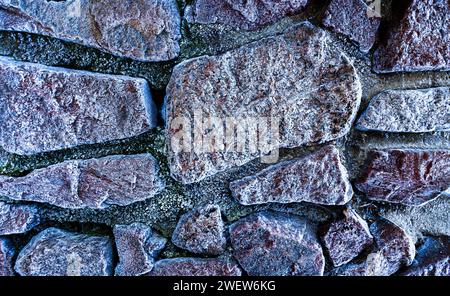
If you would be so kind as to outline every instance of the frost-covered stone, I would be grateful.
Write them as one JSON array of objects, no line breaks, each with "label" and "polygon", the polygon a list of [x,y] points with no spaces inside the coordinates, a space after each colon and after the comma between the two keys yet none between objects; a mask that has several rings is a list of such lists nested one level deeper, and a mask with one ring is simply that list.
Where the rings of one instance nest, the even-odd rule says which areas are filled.
[{"label": "frost-covered stone", "polygon": [[389,90],[381,93],[372,99],[368,107],[359,120],[356,127],[361,130],[373,130],[387,132],[402,132],[417,133],[439,131],[450,131],[450,88],[446,87],[412,90]]},{"label": "frost-covered stone", "polygon": [[153,269],[149,275],[152,276],[241,276],[242,273],[238,265],[232,262],[228,262],[224,260],[213,258],[206,259],[198,258],[175,258],[173,259],[165,259],[157,261]]},{"label": "frost-covered stone", "polygon": [[172,236],[172,242],[177,246],[193,253],[212,255],[220,255],[225,249],[226,243],[224,223],[221,216],[221,212],[219,206],[213,205],[205,205],[185,214],[180,218]]},{"label": "frost-covered stone", "polygon": [[393,27],[386,42],[380,46],[374,54],[374,70],[381,73],[390,72],[441,70],[450,70],[450,9],[448,0],[412,0],[403,19],[399,25]]},{"label": "frost-covered stone", "polygon": [[166,239],[153,232],[150,227],[140,223],[134,223],[130,225],[116,225],[113,230],[119,258],[119,262],[115,269],[115,275],[120,276],[137,276],[150,272],[154,266],[155,258],[164,247],[167,241]]},{"label": "frost-covered stone", "polygon": [[0,277],[5,276],[13,276],[14,274],[13,263],[13,258],[15,254],[15,249],[10,239],[9,239],[5,237],[0,237]]},{"label": "frost-covered stone", "polygon": [[373,238],[369,230],[367,223],[353,210],[347,210],[344,212],[345,218],[334,222],[330,224],[324,237],[324,242],[334,266],[340,266],[349,262],[358,255],[365,249],[372,244]]},{"label": "frost-covered stone", "polygon": [[230,183],[230,188],[234,198],[240,203],[246,205],[262,204],[274,202],[278,203],[307,202],[329,205],[341,205],[345,204],[352,198],[353,192],[351,185],[348,179],[348,174],[346,169],[341,163],[338,149],[333,146],[326,146],[318,151],[302,158],[277,164],[270,167],[254,175]]},{"label": "frost-covered stone", "polygon": [[234,257],[236,258],[242,267],[249,275],[256,276],[275,276],[298,275],[322,275],[324,270],[324,263],[325,261],[320,244],[318,243],[314,229],[307,221],[296,216],[272,212],[260,212],[239,220],[230,226],[230,234]]},{"label": "frost-covered stone", "polygon": [[21,250],[15,264],[15,271],[23,276],[108,276],[113,274],[113,248],[111,242],[108,237],[97,237],[68,232],[55,228],[48,228],[37,235]]},{"label": "frost-covered stone", "polygon": [[242,165],[271,151],[281,147],[295,147],[303,145],[322,143],[342,137],[349,132],[359,106],[361,97],[361,84],[354,67],[345,54],[330,47],[328,33],[306,22],[287,29],[283,34],[263,39],[217,56],[204,56],[184,61],[175,67],[167,88],[166,109],[168,152],[168,160],[172,176],[179,181],[186,183],[196,182],[232,167]]},{"label": "frost-covered stone", "polygon": [[28,205],[8,204],[0,201],[0,235],[20,234],[28,231],[40,223],[39,209],[35,206]]},{"label": "frost-covered stone", "polygon": [[0,30],[19,31],[40,34],[65,40],[100,49],[118,56],[144,61],[159,61],[173,59],[179,54],[180,24],[181,22],[176,0],[144,0],[134,1],[112,0],[69,0],[63,1],[31,0],[24,1],[8,0],[0,0]]},{"label": "frost-covered stone", "polygon": [[156,126],[157,111],[152,99],[148,84],[144,79],[121,76],[100,74],[45,66],[39,64],[19,62],[0,56],[0,146],[8,152],[25,155],[73,147],[84,144],[91,144],[135,136],[143,133]]},{"label": "frost-covered stone", "polygon": [[450,188],[450,150],[393,149],[387,150],[373,150],[369,152],[369,159],[367,169],[356,183],[356,188],[364,193],[366,197],[372,200],[403,204],[405,205],[416,206],[424,204],[434,199]]},{"label": "frost-covered stone", "polygon": [[372,47],[375,42],[378,29],[381,21],[381,17],[378,12],[369,7],[363,0],[332,0],[325,13],[323,24],[328,27],[332,28],[336,32],[343,34],[359,44],[361,51],[368,52]]},{"label": "frost-covered stone", "polygon": [[283,0],[279,1],[271,0],[252,0],[246,1],[224,0],[195,0],[191,5],[187,7],[185,14],[189,23],[212,24],[221,24],[230,26],[237,29],[254,30],[273,23],[286,16],[295,14],[301,11],[307,4],[309,0]]},{"label": "frost-covered stone", "polygon": [[110,205],[118,205],[123,206],[152,197],[165,187],[165,181],[158,176],[159,167],[155,158],[149,154],[142,154],[138,155],[119,155],[87,160],[72,160],[33,171],[24,177],[14,177],[0,176],[0,196],[5,196],[13,200],[20,200],[47,203],[60,207],[73,209],[82,208],[104,208]]},{"label": "frost-covered stone", "polygon": [[422,245],[418,248],[416,256],[413,263],[402,275],[413,276],[450,276],[450,238],[446,236],[444,237],[427,237]]}]

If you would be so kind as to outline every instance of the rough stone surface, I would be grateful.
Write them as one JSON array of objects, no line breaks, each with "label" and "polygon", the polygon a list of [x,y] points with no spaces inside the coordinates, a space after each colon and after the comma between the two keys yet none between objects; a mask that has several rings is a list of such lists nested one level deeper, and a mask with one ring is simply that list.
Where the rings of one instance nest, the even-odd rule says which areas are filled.
[{"label": "rough stone surface", "polygon": [[221,216],[221,212],[219,206],[215,205],[205,205],[185,214],[180,219],[172,236],[172,242],[177,246],[193,253],[211,255],[220,255],[225,249],[226,245],[225,230],[224,223]]},{"label": "rough stone surface", "polygon": [[330,224],[324,237],[324,242],[334,266],[340,266],[349,262],[361,253],[365,249],[373,243],[373,238],[369,230],[367,223],[353,210],[346,210],[344,213],[345,217],[344,219],[336,221]]},{"label": "rough stone surface", "polygon": [[450,276],[450,241],[449,237],[427,237],[423,245],[418,248],[416,257],[413,263],[402,275],[413,276]]},{"label": "rough stone surface", "polygon": [[14,274],[13,263],[13,259],[15,252],[15,250],[10,239],[4,237],[0,237],[0,277],[5,276],[13,276]]},{"label": "rough stone surface", "polygon": [[47,203],[61,207],[74,209],[79,208],[103,208],[113,204],[123,206],[155,196],[166,184],[158,175],[159,167],[154,157],[149,154],[141,154],[139,155],[118,155],[95,159],[66,161],[62,163],[36,170],[23,177],[12,177],[0,176],[0,196],[5,196],[11,199]]},{"label": "rough stone surface", "polygon": [[20,234],[28,231],[40,223],[40,219],[38,207],[25,205],[8,204],[0,201],[0,235]]},{"label": "rough stone surface", "polygon": [[153,232],[150,227],[140,223],[134,223],[130,225],[115,225],[114,230],[113,230],[119,258],[119,262],[115,269],[115,276],[136,276],[145,274],[151,271],[154,265],[155,258],[164,247],[167,241],[166,239]]},{"label": "rough stone surface", "polygon": [[118,56],[144,61],[157,61],[168,60],[176,57],[180,49],[177,41],[181,38],[180,29],[180,17],[175,0],[143,0],[133,1],[111,0],[81,0],[59,1],[31,0],[24,1],[8,0],[0,0],[0,30],[19,31],[40,34],[65,40],[100,49]]},{"label": "rough stone surface", "polygon": [[[177,65],[167,88],[166,105],[167,137],[169,149],[168,158],[172,176],[183,183],[192,183],[232,167],[242,165],[253,159],[281,147],[295,147],[326,142],[343,136],[348,133],[360,104],[361,94],[361,85],[356,71],[346,55],[329,47],[328,36],[324,31],[305,22],[289,28],[281,35],[263,39],[218,56],[205,56],[189,60]],[[211,132],[210,122],[216,122],[218,127],[213,133],[219,135],[221,130],[230,137],[214,137]],[[228,119],[236,121],[237,128],[232,124],[227,124],[227,130],[223,131],[223,121]],[[192,140],[189,126],[193,125],[196,132]],[[206,123],[201,124],[196,115],[200,113]],[[252,124],[253,120],[262,120],[256,125]],[[179,124],[183,117],[185,125]],[[241,139],[242,132],[246,138]]]},{"label": "rough stone surface", "polygon": [[301,11],[307,4],[309,0],[283,0],[279,1],[271,0],[254,0],[246,1],[224,0],[195,0],[191,5],[187,7],[185,14],[189,23],[212,24],[221,24],[230,26],[234,28],[248,30],[254,30],[273,23],[286,16],[295,14]]},{"label": "rough stone surface", "polygon": [[230,226],[230,235],[234,253],[234,257],[238,260],[243,269],[251,276],[276,276],[299,275],[322,275],[324,270],[324,263],[325,261],[320,244],[318,243],[314,229],[307,220],[301,219],[293,215],[271,212],[260,212],[239,220]]},{"label": "rough stone surface", "polygon": [[73,233],[54,228],[48,228],[37,235],[21,250],[16,261],[15,267],[15,271],[23,276],[108,276],[113,274],[113,250],[111,242],[108,237],[97,237]]},{"label": "rough stone surface", "polygon": [[346,35],[352,40],[358,43],[362,52],[367,52],[371,49],[375,42],[377,33],[381,20],[381,16],[367,5],[363,0],[332,0],[325,13],[323,24],[328,27],[332,28],[336,32]]},{"label": "rough stone surface", "polygon": [[207,259],[197,258],[176,258],[172,259],[165,259],[157,261],[152,271],[150,272],[149,276],[241,276],[242,273],[237,264],[214,258]]},{"label": "rough stone surface", "polygon": [[270,203],[277,202],[275,203],[309,202],[317,204],[332,205],[341,205],[345,204],[352,198],[353,192],[346,169],[341,162],[339,152],[337,148],[333,146],[326,146],[318,151],[302,158],[290,161],[278,163],[260,172],[255,175],[231,182],[230,185],[233,197],[241,204],[248,205]]},{"label": "rough stone surface", "polygon": [[157,111],[152,100],[148,84],[144,79],[93,73],[45,66],[37,64],[18,62],[8,58],[0,57],[0,146],[8,152],[26,155],[72,147],[83,144],[90,144],[131,137],[141,134],[156,126],[156,117]]},{"label": "rough stone surface", "polygon": [[404,17],[400,24],[393,27],[386,42],[380,46],[374,55],[374,70],[378,72],[388,72],[442,70],[450,70],[450,8],[448,0],[413,0],[408,8]]},{"label": "rough stone surface", "polygon": [[417,133],[439,131],[450,131],[450,88],[446,87],[437,88],[413,90],[389,90],[381,93],[372,99],[367,109],[358,121],[357,128],[364,131],[369,130],[373,130],[387,132],[402,132]]},{"label": "rough stone surface", "polygon": [[405,205],[416,206],[424,204],[438,197],[440,193],[445,192],[450,186],[450,151],[446,150],[391,149],[387,150],[370,150],[368,167],[356,184],[356,188],[365,193],[366,197],[373,200],[404,204]]}]

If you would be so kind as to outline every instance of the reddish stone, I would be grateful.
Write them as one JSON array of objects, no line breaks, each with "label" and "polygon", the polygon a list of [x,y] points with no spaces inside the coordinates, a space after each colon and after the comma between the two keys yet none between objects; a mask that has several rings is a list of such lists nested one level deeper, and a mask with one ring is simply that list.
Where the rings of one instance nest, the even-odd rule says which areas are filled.
[{"label": "reddish stone", "polygon": [[242,273],[237,264],[219,259],[212,258],[208,259],[196,258],[175,258],[173,259],[165,259],[157,261],[153,269],[149,275],[152,276],[241,276]]},{"label": "reddish stone", "polygon": [[441,193],[447,190],[450,185],[450,151],[441,150],[393,149],[391,150],[374,150],[369,153],[369,162],[366,171],[356,183],[356,188],[364,193],[369,199],[413,206],[422,205],[434,199]]},{"label": "reddish stone", "polygon": [[38,207],[29,205],[9,204],[0,201],[0,235],[20,234],[28,231],[40,223],[40,219]]},{"label": "reddish stone", "polygon": [[5,237],[0,237],[0,277],[5,276],[13,276],[14,274],[13,263],[13,258],[15,254],[15,250],[10,239],[9,239]]}]

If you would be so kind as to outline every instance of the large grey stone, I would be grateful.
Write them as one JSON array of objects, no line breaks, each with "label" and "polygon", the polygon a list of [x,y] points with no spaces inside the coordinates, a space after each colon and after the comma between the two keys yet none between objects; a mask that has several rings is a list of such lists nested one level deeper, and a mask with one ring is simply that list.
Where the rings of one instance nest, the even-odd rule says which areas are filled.
[{"label": "large grey stone", "polygon": [[80,208],[104,208],[111,205],[118,205],[123,206],[149,198],[157,194],[165,185],[165,181],[158,176],[159,167],[155,158],[149,154],[142,154],[138,155],[117,155],[96,159],[68,161],[33,171],[24,177],[14,177],[0,176],[0,194],[14,200],[20,200],[47,203],[60,207],[73,209]]},{"label": "large grey stone", "polygon": [[39,209],[35,206],[30,205],[8,204],[0,201],[0,235],[20,234],[28,231],[34,227],[39,224],[40,220]]},{"label": "large grey stone", "polygon": [[73,233],[54,228],[48,228],[37,235],[20,251],[15,266],[15,271],[23,276],[109,276],[113,274],[113,249],[111,241],[108,237],[97,237]]},{"label": "large grey stone", "polygon": [[97,48],[115,55],[143,61],[159,61],[173,59],[178,55],[180,50],[178,42],[181,37],[180,30],[180,17],[175,0],[137,0],[133,1],[113,0],[68,0],[64,1],[32,0],[21,1],[13,0],[0,0],[0,30],[20,31],[45,35]]},{"label": "large grey stone", "polygon": [[0,237],[0,277],[7,276],[13,276],[14,274],[13,263],[13,258],[15,254],[15,249],[10,239],[9,239],[5,237]]},{"label": "large grey stone", "polygon": [[153,269],[149,275],[152,276],[241,276],[242,273],[239,267],[236,263],[226,261],[221,259],[213,258],[204,259],[202,258],[174,258],[172,259],[165,259],[157,261]]},{"label": "large grey stone", "polygon": [[359,120],[356,127],[361,130],[373,130],[387,132],[402,132],[417,133],[439,131],[450,131],[450,88],[446,87],[412,90],[387,90],[374,97],[371,101],[368,107]]},{"label": "large grey stone", "polygon": [[167,124],[168,159],[172,177],[184,183],[193,183],[232,167],[242,165],[281,147],[293,147],[322,143],[342,137],[348,133],[359,107],[361,96],[361,85],[356,70],[345,54],[331,47],[328,36],[326,32],[306,22],[288,28],[283,34],[263,39],[217,56],[204,56],[184,61],[175,67],[167,89],[165,113]]},{"label": "large grey stone", "polygon": [[156,126],[156,118],[157,110],[152,100],[148,84],[144,79],[101,74],[45,66],[37,64],[19,62],[0,56],[0,146],[8,152],[26,155],[72,147],[83,144],[91,144],[135,136],[145,132]]}]

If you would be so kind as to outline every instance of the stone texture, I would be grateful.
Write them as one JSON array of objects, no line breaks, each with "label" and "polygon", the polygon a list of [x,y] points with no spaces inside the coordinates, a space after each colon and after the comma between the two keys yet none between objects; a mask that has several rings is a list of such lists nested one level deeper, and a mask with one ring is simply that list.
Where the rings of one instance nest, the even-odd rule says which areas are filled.
[{"label": "stone texture", "polygon": [[298,13],[306,6],[309,0],[283,0],[279,1],[273,0],[254,0],[246,1],[224,0],[195,0],[191,5],[187,7],[185,12],[186,18],[190,23],[211,24],[220,24],[229,26],[237,29],[254,30],[273,23],[284,17]]},{"label": "stone texture", "polygon": [[37,207],[29,205],[8,204],[0,201],[0,235],[5,235],[25,233],[34,227],[39,224],[40,220],[39,211]]},{"label": "stone texture", "polygon": [[10,239],[4,237],[0,237],[0,277],[7,276],[13,276],[14,274],[13,263],[13,258],[15,254],[15,250],[13,245]]},{"label": "stone texture", "polygon": [[416,257],[413,263],[402,275],[413,276],[450,276],[450,242],[449,237],[427,237],[422,245],[418,248]]},{"label": "stone texture", "polygon": [[368,165],[365,171],[356,183],[356,188],[364,193],[366,197],[372,200],[396,203],[412,206],[422,205],[436,198],[441,193],[449,189],[450,185],[450,151],[446,150],[393,149],[386,150],[373,150],[369,152],[368,159]]},{"label": "stone texture", "polygon": [[134,223],[130,225],[115,225],[113,230],[119,258],[119,262],[115,269],[115,276],[136,276],[145,274],[151,271],[154,265],[155,258],[164,247],[167,241],[166,239],[153,232],[150,227],[140,223]]},{"label": "stone texture", "polygon": [[118,56],[144,61],[161,61],[175,58],[180,50],[178,42],[181,37],[180,30],[180,17],[175,0],[143,0],[133,1],[111,0],[81,0],[59,1],[33,0],[22,1],[10,0],[0,0],[0,30],[19,31],[40,34],[65,40],[100,49]]},{"label": "stone texture", "polygon": [[20,200],[47,203],[60,207],[73,209],[82,208],[104,208],[110,205],[118,205],[123,206],[149,198],[155,195],[164,188],[165,182],[158,175],[159,167],[155,158],[149,154],[142,154],[138,155],[118,155],[95,159],[66,161],[62,163],[36,170],[23,177],[12,177],[0,176],[0,194],[14,200]]},{"label": "stone texture", "polygon": [[412,90],[389,90],[381,93],[372,99],[368,107],[359,120],[356,128],[364,131],[373,130],[387,132],[400,132],[417,133],[439,131],[450,131],[450,88],[446,87]]},{"label": "stone texture", "polygon": [[374,54],[374,70],[381,73],[392,72],[404,72],[438,70],[450,70],[450,9],[448,0],[413,0],[409,6],[404,17],[398,25],[394,25],[385,43],[380,46]]},{"label": "stone texture", "polygon": [[230,234],[234,257],[238,260],[243,269],[251,276],[322,275],[324,270],[324,258],[321,247],[317,240],[314,229],[307,220],[303,220],[296,216],[272,212],[260,212],[239,220],[230,226]]},{"label": "stone texture", "polygon": [[211,255],[218,255],[225,251],[226,243],[224,223],[221,216],[221,212],[219,206],[215,205],[207,205],[194,209],[194,210],[183,215],[178,222],[172,236],[172,242],[177,246],[193,253]]},{"label": "stone texture", "polygon": [[371,49],[375,42],[377,33],[381,20],[381,16],[367,5],[363,0],[332,0],[325,13],[323,24],[328,27],[332,28],[335,32],[343,34],[347,36],[353,41],[359,44],[361,52],[367,52]]},{"label": "stone texture", "polygon": [[327,249],[334,266],[340,266],[349,262],[361,253],[365,249],[373,243],[373,238],[370,232],[367,223],[352,209],[344,211],[345,218],[331,223],[327,230],[323,240]]},{"label": "stone texture", "polygon": [[106,237],[97,237],[73,233],[54,228],[48,228],[37,235],[22,249],[18,256],[15,266],[15,271],[23,276],[108,276],[113,274],[113,248],[110,240]]},{"label": "stone texture", "polygon": [[333,146],[326,146],[318,151],[299,159],[279,163],[268,168],[260,172],[255,175],[231,182],[230,187],[233,197],[240,203],[246,205],[261,204],[277,202],[275,203],[309,202],[317,204],[332,205],[341,205],[345,204],[352,198],[353,192],[348,176],[346,168],[342,165],[338,149]]},{"label": "stone texture", "polygon": [[150,272],[149,276],[241,276],[241,271],[237,264],[214,258],[205,259],[199,258],[176,258],[172,259],[165,259],[157,261],[152,271]]},{"label": "stone texture", "polygon": [[[306,22],[286,29],[283,34],[263,39],[217,56],[205,56],[184,61],[175,67],[167,89],[165,116],[167,123],[168,158],[172,176],[183,183],[193,183],[232,167],[242,165],[271,151],[281,147],[295,147],[326,142],[339,138],[348,133],[359,107],[361,96],[361,86],[359,78],[353,65],[342,52],[330,48],[329,37],[326,32]],[[211,130],[210,122],[217,122],[217,128]],[[223,128],[223,121],[228,121],[227,128]],[[190,135],[194,124],[194,138]],[[255,119],[262,122],[253,125]],[[220,130],[227,136],[220,136]],[[237,125],[231,124],[234,120]]]},{"label": "stone texture", "polygon": [[90,144],[131,137],[141,134],[156,126],[157,111],[150,94],[148,83],[143,79],[93,73],[45,66],[37,64],[18,62],[8,58],[0,57],[0,146],[8,152],[26,155],[72,147],[84,144]]}]

